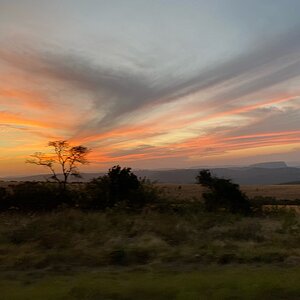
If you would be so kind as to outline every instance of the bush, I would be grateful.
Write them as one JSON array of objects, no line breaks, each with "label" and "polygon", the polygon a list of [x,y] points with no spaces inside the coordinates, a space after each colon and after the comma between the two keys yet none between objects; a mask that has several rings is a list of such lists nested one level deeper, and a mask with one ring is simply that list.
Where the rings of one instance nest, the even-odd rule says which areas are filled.
[{"label": "bush", "polygon": [[11,209],[28,212],[43,211],[49,211],[63,207],[69,207],[92,210],[101,210],[118,207],[124,209],[128,208],[138,210],[142,209],[146,206],[155,202],[159,199],[158,190],[153,184],[145,179],[140,179],[132,172],[130,168],[122,168],[118,165],[109,170],[107,174],[83,185],[69,185],[66,190],[61,188],[57,183],[49,182],[27,182],[10,185],[8,189],[0,188],[0,211]]},{"label": "bush", "polygon": [[28,182],[18,184],[14,185],[11,185],[11,193],[8,199],[7,208],[12,208],[24,211],[47,211],[52,210],[63,204],[68,202],[68,195],[62,195],[60,190],[56,184],[50,183]]},{"label": "bush", "polygon": [[8,193],[6,188],[2,187],[0,187],[0,210],[6,210],[8,207]]},{"label": "bush", "polygon": [[232,213],[237,213],[246,214],[250,213],[250,203],[246,195],[240,191],[238,184],[234,184],[228,179],[219,178],[211,175],[210,170],[202,170],[196,178],[197,182],[210,190],[207,192],[203,193],[204,203],[206,210],[211,211],[216,211],[222,209],[228,211]]},{"label": "bush", "polygon": [[107,174],[91,181],[86,187],[86,193],[87,199],[80,204],[87,208],[96,209],[104,209],[119,206],[126,208],[137,209],[141,209],[147,205],[154,202],[158,199],[158,190],[148,181],[144,179],[139,179],[131,170],[131,168],[122,168],[119,166],[115,166],[109,170]]}]

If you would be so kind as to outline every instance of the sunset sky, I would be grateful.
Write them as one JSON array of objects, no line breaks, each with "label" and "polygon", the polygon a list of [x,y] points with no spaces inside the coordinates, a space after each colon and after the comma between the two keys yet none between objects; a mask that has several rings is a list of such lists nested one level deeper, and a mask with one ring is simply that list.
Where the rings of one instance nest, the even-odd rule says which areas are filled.
[{"label": "sunset sky", "polygon": [[92,148],[89,165],[84,171],[99,171],[116,164],[138,168],[178,168],[207,165],[242,165],[256,162],[284,160],[291,163],[300,162],[300,0],[157,0],[0,0],[0,176],[40,173],[44,170],[24,163],[29,155],[38,151],[47,152],[47,142],[51,140],[66,139],[75,144],[82,144]]}]

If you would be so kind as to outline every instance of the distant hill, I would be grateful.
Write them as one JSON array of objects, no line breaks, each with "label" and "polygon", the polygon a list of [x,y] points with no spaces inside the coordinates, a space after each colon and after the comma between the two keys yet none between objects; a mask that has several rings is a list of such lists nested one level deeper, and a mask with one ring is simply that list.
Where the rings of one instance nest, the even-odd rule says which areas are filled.
[{"label": "distant hill", "polygon": [[266,162],[254,164],[253,164],[248,167],[259,168],[269,168],[273,169],[278,168],[284,168],[288,167],[286,163],[283,161],[279,161],[277,162]]},{"label": "distant hill", "polygon": [[295,181],[291,182],[286,182],[280,184],[282,185],[300,185],[300,181]]},{"label": "distant hill", "polygon": [[[247,167],[223,168],[212,168],[211,170],[214,175],[225,178],[229,178],[238,184],[249,185],[260,185],[290,183],[296,183],[300,182],[300,168],[283,166],[283,164],[273,163],[268,163],[268,167],[262,167],[261,164]],[[140,177],[145,177],[151,180],[163,183],[174,183],[178,184],[191,183],[195,183],[195,178],[201,169],[175,169],[171,170],[133,170]],[[51,176],[48,175],[35,175],[37,176],[19,177],[15,177],[5,178],[6,181],[44,181]],[[81,179],[73,179],[73,182],[86,182],[92,179],[103,175],[105,173],[83,173]],[[280,167],[275,168],[274,164],[278,164]]]},{"label": "distant hill", "polygon": [[[13,177],[9,177],[3,178],[0,180],[7,181],[21,181],[19,182],[28,181],[46,181],[52,176],[49,174],[39,174],[41,175],[24,176],[20,177],[15,176]],[[74,182],[86,182],[91,180],[94,178],[104,175],[104,173],[82,173],[82,178],[71,178],[71,181]],[[62,175],[58,175],[59,177]]]},{"label": "distant hill", "polygon": [[[281,184],[279,183],[300,181],[300,168],[287,167],[283,168],[272,168],[250,167],[246,167],[242,168],[215,168],[211,169],[212,173],[217,176],[225,178],[230,178],[235,182],[241,184],[250,185]],[[179,169],[181,170],[158,171],[140,171],[139,174],[141,177],[145,176],[151,179],[159,182],[170,183],[194,183],[196,175],[198,174],[199,170],[193,169]]]}]

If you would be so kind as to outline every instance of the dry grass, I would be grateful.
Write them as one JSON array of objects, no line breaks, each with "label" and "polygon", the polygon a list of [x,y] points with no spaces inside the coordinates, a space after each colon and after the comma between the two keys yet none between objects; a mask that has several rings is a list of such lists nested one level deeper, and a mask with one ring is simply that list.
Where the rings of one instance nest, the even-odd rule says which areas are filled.
[{"label": "dry grass", "polygon": [[[262,196],[267,197],[274,197],[278,199],[284,199],[289,200],[300,199],[300,184],[296,185],[241,185],[241,189],[250,197]],[[163,190],[166,195],[179,200],[184,200],[196,198],[198,199],[201,198],[202,193],[204,190],[204,188],[197,184],[155,184]],[[12,184],[16,184],[19,182],[8,182],[0,181],[0,187],[7,187]]]},{"label": "dry grass", "polygon": [[[196,202],[178,211],[168,210],[146,210],[141,213],[133,213],[117,210],[109,210],[105,212],[86,212],[70,209],[44,214],[23,214],[15,212],[4,212],[0,214],[0,279],[1,299],[7,300],[28,299],[109,299],[113,300],[146,299],[274,299],[299,299],[300,233],[300,215],[290,211],[280,209],[271,211],[267,214],[245,217],[223,213],[206,213]],[[291,199],[300,198],[300,185],[298,186],[245,186],[241,188],[251,197],[258,196],[271,196],[280,199]],[[170,199],[185,200],[200,199],[203,189],[198,185],[169,185],[159,185]]]},{"label": "dry grass", "polygon": [[[289,200],[300,199],[300,185],[245,185],[240,188],[250,197],[262,196],[267,197],[274,197],[278,199],[284,199]],[[199,185],[195,184],[158,184],[159,187],[164,191],[166,195],[179,200],[184,200],[196,198],[198,199],[201,198],[202,193],[205,189]]]},{"label": "dry grass", "polygon": [[141,213],[126,213],[122,211],[92,212],[83,212],[69,209],[53,213],[29,215],[14,213],[0,213],[0,271],[23,270],[35,270],[48,269],[59,270],[85,267],[90,268],[112,266],[159,266],[172,265],[177,266],[239,263],[246,264],[283,264],[296,266],[300,264],[300,216],[292,212],[282,211],[277,211],[264,216],[243,217],[224,213],[208,213],[195,208],[186,211],[179,211],[175,213],[171,211],[160,212],[152,211]]}]

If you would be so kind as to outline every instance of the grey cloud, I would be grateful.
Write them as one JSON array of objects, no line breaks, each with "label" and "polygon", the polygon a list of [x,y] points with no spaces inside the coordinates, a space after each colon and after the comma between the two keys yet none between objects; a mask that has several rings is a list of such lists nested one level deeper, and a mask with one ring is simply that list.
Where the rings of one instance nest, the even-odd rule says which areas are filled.
[{"label": "grey cloud", "polygon": [[[273,86],[300,76],[300,26],[294,28],[283,36],[278,37],[261,45],[254,46],[249,52],[236,57],[232,57],[229,61],[218,64],[208,69],[192,74],[187,69],[185,76],[176,76],[176,71],[172,76],[172,80],[162,76],[163,73],[142,72],[139,68],[119,66],[104,67],[81,55],[77,55],[73,53],[63,52],[57,54],[36,50],[27,49],[27,52],[15,50],[13,46],[0,50],[0,58],[12,65],[27,72],[32,76],[39,76],[65,82],[75,89],[87,91],[92,94],[95,104],[95,109],[101,109],[108,104],[109,110],[104,118],[96,122],[98,128],[104,129],[115,124],[118,119],[146,105],[157,105],[161,103],[175,100],[183,96],[199,91],[208,89],[215,94],[215,87],[221,87],[221,92],[210,99],[211,104],[225,104],[230,101]],[[184,66],[178,66],[174,61],[174,70],[184,68]],[[258,75],[254,79],[254,74]]]},{"label": "grey cloud", "polygon": [[275,70],[269,74],[258,74],[256,78],[248,80],[246,83],[242,83],[237,87],[230,88],[226,91],[225,91],[220,95],[212,98],[213,102],[219,102],[220,100],[224,101],[233,101],[242,97],[247,96],[272,87],[285,82],[289,80],[300,76],[300,56],[299,60],[282,66],[279,70]]},{"label": "grey cloud", "polygon": [[272,114],[278,114],[285,113],[285,110],[276,106],[272,106],[268,107],[264,107],[258,108],[254,110],[249,111],[244,113],[244,115],[252,117],[256,119],[265,118],[269,117]]},{"label": "grey cloud", "polygon": [[56,54],[33,50],[29,50],[25,52],[15,51],[12,48],[0,50],[0,59],[1,59],[28,73],[33,77],[35,76],[49,78],[62,81],[69,84],[73,89],[88,91],[94,95],[95,107],[99,109],[108,102],[111,106],[111,110],[106,117],[101,121],[99,125],[105,125],[114,118],[131,111],[144,104],[151,99],[158,97],[161,92],[161,88],[157,83],[156,78],[147,78],[147,76],[133,69],[127,69],[119,67],[113,67],[109,69],[81,56],[71,53],[64,53]]},{"label": "grey cloud", "polygon": [[265,114],[256,120],[257,121],[246,126],[240,127],[230,132],[230,136],[235,136],[251,134],[256,134],[259,127],[259,133],[280,132],[285,131],[289,131],[300,130],[299,125],[300,114],[299,110],[292,109],[288,109],[284,111],[279,111],[269,114]]},{"label": "grey cloud", "polygon": [[110,154],[111,157],[127,156],[128,155],[135,154],[139,154],[152,153],[158,148],[151,145],[140,145],[140,146],[133,148],[135,149],[122,150],[116,151]]},{"label": "grey cloud", "polygon": [[[202,72],[190,79],[176,86],[176,89],[168,91],[172,94],[173,92],[177,98],[184,95],[204,89],[213,88],[221,84],[226,85],[221,95],[216,96],[212,100],[216,102],[220,100],[226,100],[241,97],[252,93],[265,87],[269,87],[278,83],[294,77],[300,76],[300,54],[300,26],[297,26],[283,36],[276,37],[272,40],[251,49],[247,52],[224,63],[220,64]],[[252,76],[255,71],[258,78],[248,80],[245,84],[244,82],[236,86],[233,81],[245,80],[245,76]],[[279,66],[279,70],[271,70],[275,66]],[[271,75],[265,72],[272,71]]]}]

